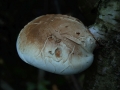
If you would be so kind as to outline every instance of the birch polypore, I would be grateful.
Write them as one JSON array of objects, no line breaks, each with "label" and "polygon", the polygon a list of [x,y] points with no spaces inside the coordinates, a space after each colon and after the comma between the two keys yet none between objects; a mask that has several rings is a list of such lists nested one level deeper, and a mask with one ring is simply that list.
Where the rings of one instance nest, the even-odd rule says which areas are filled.
[{"label": "birch polypore", "polygon": [[44,15],[37,18],[28,23],[21,31],[19,34],[16,45],[18,53],[21,59],[27,63],[36,67],[40,69],[42,69],[46,71],[58,74],[66,75],[69,74],[74,74],[80,72],[81,72],[86,69],[92,64],[93,60],[93,51],[96,45],[96,41],[95,40],[89,31],[82,23],[82,22],[75,18],[70,16],[57,14],[58,15],[52,14],[48,15]]}]

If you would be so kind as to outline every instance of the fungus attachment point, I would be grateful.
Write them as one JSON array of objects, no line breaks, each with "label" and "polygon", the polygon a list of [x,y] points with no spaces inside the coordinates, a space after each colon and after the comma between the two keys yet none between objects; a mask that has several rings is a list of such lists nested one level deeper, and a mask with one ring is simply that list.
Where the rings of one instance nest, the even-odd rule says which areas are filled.
[{"label": "fungus attachment point", "polygon": [[22,60],[29,64],[34,66],[40,69],[50,72],[63,75],[74,74],[80,72],[81,72],[86,69],[92,64],[93,60],[93,55],[92,53],[96,45],[96,41],[95,40],[89,32],[88,30],[80,21],[73,17],[65,15],[56,14],[51,14],[49,15],[44,15],[37,18],[28,23],[21,31],[18,36],[16,45],[18,54]]}]

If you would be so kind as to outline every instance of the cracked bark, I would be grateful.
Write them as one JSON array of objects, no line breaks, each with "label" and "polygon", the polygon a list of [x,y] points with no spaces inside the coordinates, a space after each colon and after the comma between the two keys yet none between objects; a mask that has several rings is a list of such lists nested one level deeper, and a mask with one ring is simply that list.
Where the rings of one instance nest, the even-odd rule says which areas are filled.
[{"label": "cracked bark", "polygon": [[85,77],[83,86],[84,90],[120,90],[120,1],[118,0],[100,0],[100,4],[98,10],[98,15],[95,22],[92,26],[97,26],[97,28],[103,32],[104,32],[105,39],[101,39],[99,42],[100,45],[103,45],[94,51],[94,53],[95,57],[94,62],[90,68],[85,72]]}]

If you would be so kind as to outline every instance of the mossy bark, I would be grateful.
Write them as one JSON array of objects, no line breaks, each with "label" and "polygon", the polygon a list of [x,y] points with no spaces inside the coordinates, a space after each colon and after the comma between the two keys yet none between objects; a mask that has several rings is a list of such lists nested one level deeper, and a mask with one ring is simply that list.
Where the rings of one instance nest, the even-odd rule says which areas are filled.
[{"label": "mossy bark", "polygon": [[[95,57],[94,62],[90,68],[86,71],[85,76],[84,84],[83,86],[84,90],[120,90],[120,0],[101,0],[101,3],[98,10],[98,16],[96,20],[97,23],[101,23],[104,27],[100,28],[102,30],[106,33],[104,34],[106,39],[104,42],[104,40],[99,43],[99,44],[103,45],[98,47],[94,52]],[[111,8],[111,10],[106,8]],[[113,4],[114,2],[114,6]],[[113,16],[114,15],[116,16]]]}]

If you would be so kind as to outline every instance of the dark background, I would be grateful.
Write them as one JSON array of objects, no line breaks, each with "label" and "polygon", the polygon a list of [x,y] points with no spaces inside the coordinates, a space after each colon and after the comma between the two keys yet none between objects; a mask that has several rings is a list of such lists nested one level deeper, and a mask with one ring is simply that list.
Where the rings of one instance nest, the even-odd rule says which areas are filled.
[{"label": "dark background", "polygon": [[[76,90],[75,88],[75,84],[78,84],[78,86],[82,86],[81,85],[79,82],[77,83],[76,78],[80,77],[79,76],[79,74],[78,74],[74,76],[63,76],[50,73],[46,72],[44,72],[44,74],[41,79],[39,76],[42,71],[40,71],[36,68],[27,64],[20,59],[17,53],[16,48],[16,40],[19,33],[22,28],[30,21],[39,16],[47,14],[64,14],[73,16],[81,20],[86,26],[90,25],[94,22],[96,14],[96,8],[91,7],[89,11],[90,12],[85,12],[85,8],[83,8],[81,7],[86,5],[84,5],[79,4],[81,3],[79,2],[84,0],[0,0],[0,66],[1,72],[0,76],[1,80],[0,86],[1,84],[1,90],[59,90]],[[89,5],[86,7],[89,8]],[[6,89],[2,89],[5,88],[6,86]],[[88,15],[88,16],[85,15],[89,14]],[[82,87],[77,87],[80,88]]]}]

